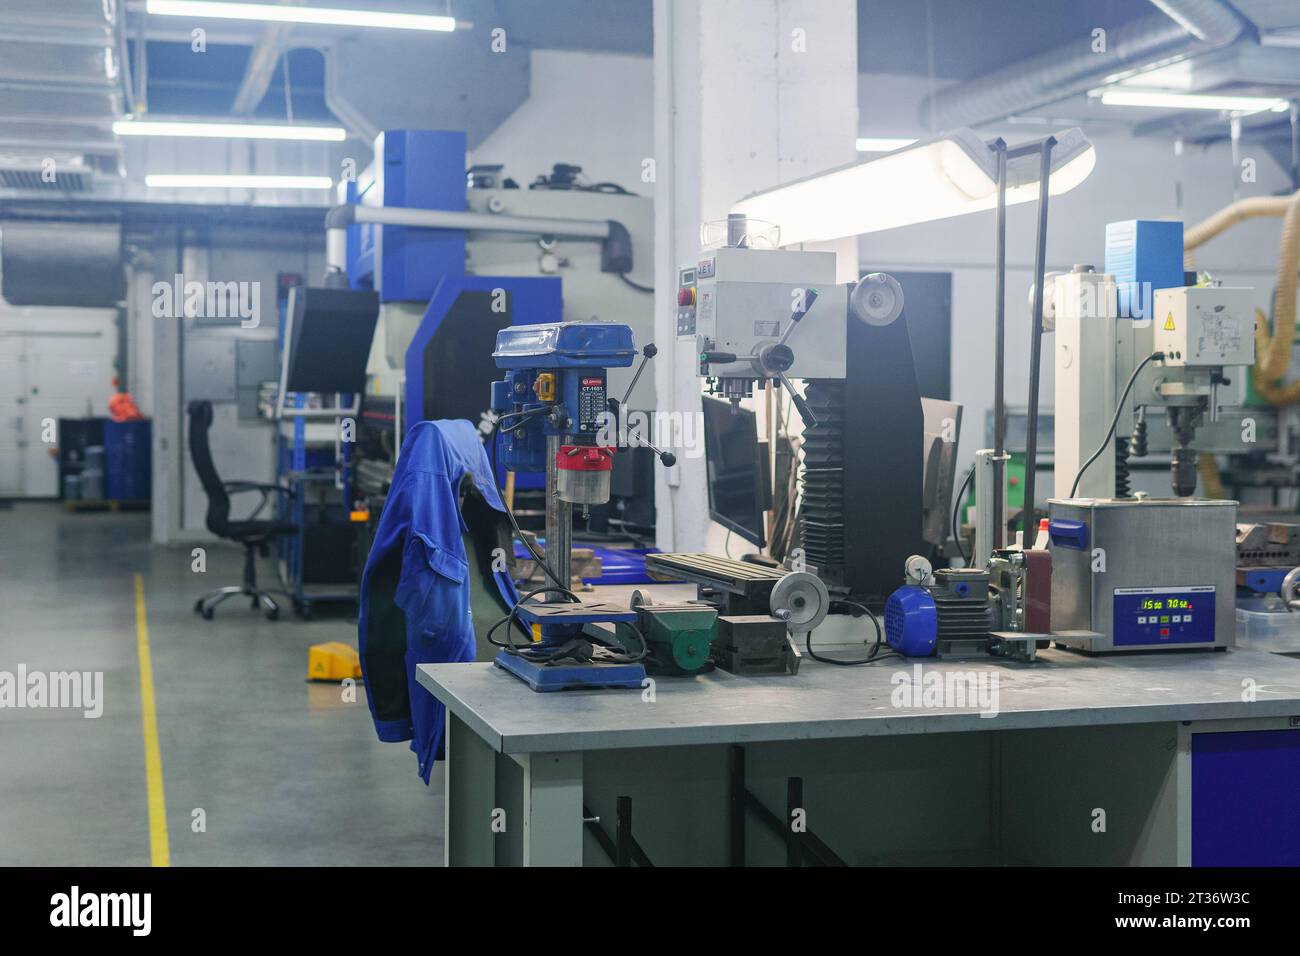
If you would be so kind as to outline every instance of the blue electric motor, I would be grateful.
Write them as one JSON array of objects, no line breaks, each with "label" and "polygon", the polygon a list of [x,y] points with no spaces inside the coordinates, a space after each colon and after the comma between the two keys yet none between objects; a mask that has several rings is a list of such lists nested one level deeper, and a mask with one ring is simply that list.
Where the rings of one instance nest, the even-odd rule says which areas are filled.
[{"label": "blue electric motor", "polygon": [[933,584],[904,586],[892,594],[885,604],[885,638],[893,649],[908,657],[964,655],[986,646],[993,626],[994,612],[990,597],[989,574],[984,570],[964,568],[936,570]]},{"label": "blue electric motor", "polygon": [[937,607],[929,592],[923,586],[907,585],[894,592],[887,601],[885,609],[885,631],[888,644],[904,656],[915,657],[931,656],[934,652],[937,635]]}]

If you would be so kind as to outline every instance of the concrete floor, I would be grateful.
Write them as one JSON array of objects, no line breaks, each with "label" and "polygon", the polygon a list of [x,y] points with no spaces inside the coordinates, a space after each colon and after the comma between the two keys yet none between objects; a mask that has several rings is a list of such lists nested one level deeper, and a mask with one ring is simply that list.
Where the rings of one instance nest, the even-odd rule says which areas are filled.
[{"label": "concrete floor", "polygon": [[[104,714],[87,720],[79,710],[0,709],[0,865],[148,865],[150,849],[132,573],[143,573],[172,865],[409,865],[441,863],[442,780],[436,771],[430,788],[419,781],[415,756],[402,744],[380,744],[374,736],[362,688],[355,703],[343,703],[339,686],[305,682],[308,645],[329,640],[356,641],[353,612],[318,607],[316,621],[302,622],[286,608],[274,624],[233,599],[220,606],[211,622],[192,613],[193,602],[204,590],[239,582],[243,552],[220,543],[208,545],[206,574],[192,573],[190,549],[151,547],[148,514],[66,513],[58,503],[19,503],[0,512],[0,671],[103,671]],[[200,807],[206,815],[206,832],[193,832],[192,821]],[[274,582],[269,560],[259,566],[260,583]]]}]

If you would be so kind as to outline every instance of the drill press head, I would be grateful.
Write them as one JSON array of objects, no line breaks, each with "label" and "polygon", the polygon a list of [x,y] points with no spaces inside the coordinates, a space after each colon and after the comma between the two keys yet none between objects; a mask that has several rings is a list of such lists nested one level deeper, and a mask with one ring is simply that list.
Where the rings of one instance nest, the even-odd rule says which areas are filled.
[{"label": "drill press head", "polygon": [[493,356],[498,367],[507,370],[504,380],[493,383],[491,408],[498,416],[501,464],[510,471],[548,471],[548,439],[557,438],[554,462],[557,492],[564,501],[583,505],[600,504],[608,500],[613,449],[599,445],[598,438],[608,424],[607,369],[632,365],[636,352],[632,331],[627,325],[597,322],[574,322],[515,326],[499,331]]}]

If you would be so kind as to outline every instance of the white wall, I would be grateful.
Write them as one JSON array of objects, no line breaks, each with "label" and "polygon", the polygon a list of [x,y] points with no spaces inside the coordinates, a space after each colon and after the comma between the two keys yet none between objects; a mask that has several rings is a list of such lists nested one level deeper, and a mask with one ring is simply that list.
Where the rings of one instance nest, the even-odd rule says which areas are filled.
[{"label": "white wall", "polygon": [[[1229,146],[1189,149],[1180,160],[1175,158],[1172,139],[1134,138],[1125,129],[1084,129],[1096,145],[1097,164],[1090,178],[1072,192],[1053,199],[1049,208],[1047,270],[1068,270],[1078,262],[1103,267],[1105,224],[1114,221],[1138,218],[1180,218],[1191,226],[1233,200],[1234,173]],[[952,399],[965,405],[959,467],[964,470],[978,447],[984,447],[984,418],[993,401],[994,216],[989,212],[951,220],[918,225],[860,237],[860,257],[864,268],[951,271],[953,278]],[[1032,202],[1007,210],[1007,403],[1022,406],[1027,403],[1030,311],[1027,296],[1033,275],[1036,208]],[[1229,284],[1255,286],[1257,304],[1268,310],[1276,265],[1281,220],[1264,219],[1245,222],[1198,250],[1197,266]],[[917,126],[917,105],[927,86],[924,78],[863,75],[858,89],[862,135],[926,136],[930,132]],[[1244,152],[1257,160],[1257,183],[1239,183],[1239,197],[1270,195],[1287,188],[1286,176],[1262,150]],[[1051,335],[1045,337],[1040,408],[1051,408],[1053,401]],[[984,133],[1003,136],[1011,144],[1044,135],[1056,127],[1016,127]],[[1052,483],[1039,475],[1040,497],[1048,497]],[[1183,208],[1178,208],[1176,184],[1182,182]],[[1167,483],[1160,477],[1155,489],[1167,494]]]},{"label": "white wall", "polygon": [[652,195],[654,183],[642,181],[643,160],[653,156],[652,87],[652,60],[646,57],[547,50],[532,51],[530,96],[470,154],[470,163],[505,163],[505,174],[514,177],[524,189],[540,173],[549,173],[555,162],[576,163],[592,181],[611,181],[641,195]]}]

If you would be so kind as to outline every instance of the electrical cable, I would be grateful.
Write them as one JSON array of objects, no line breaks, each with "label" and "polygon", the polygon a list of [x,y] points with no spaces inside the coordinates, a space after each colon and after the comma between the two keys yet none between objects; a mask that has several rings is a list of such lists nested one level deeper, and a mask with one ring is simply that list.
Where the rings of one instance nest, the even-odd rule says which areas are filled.
[{"label": "electrical cable", "polygon": [[965,493],[972,480],[976,466],[972,465],[968,471],[957,493],[952,515],[952,531],[955,545],[964,564],[969,565],[969,561],[962,547],[961,537],[958,526],[958,516]]},{"label": "electrical cable", "polygon": [[[497,461],[497,437],[500,431],[512,431],[536,417],[541,417],[549,412],[549,408],[540,408],[528,411],[508,413],[502,416],[494,423],[491,438],[490,462],[493,466],[495,479],[495,468]],[[523,532],[509,503],[502,497],[502,501],[505,511],[515,533],[544,573],[557,587],[567,590],[567,584],[560,581],[547,564],[543,555],[539,553]],[[507,429],[500,429],[500,424],[505,418],[521,417],[521,421]]]},{"label": "electrical cable", "polygon": [[[848,600],[840,600],[831,602],[830,609],[834,613],[837,607],[855,609],[868,616],[875,629],[876,639],[866,658],[855,660],[848,660],[824,657],[814,651],[812,645],[812,630],[806,634],[805,645],[808,656],[819,662],[839,666],[857,666],[903,656],[892,649],[880,654],[880,648],[884,641],[883,632],[879,619],[865,604]],[[860,614],[853,614],[850,610],[851,615],[856,618]]]},{"label": "electrical cable", "polygon": [[[573,603],[581,603],[581,599],[568,588],[546,586],[531,590],[522,596],[509,613],[494,623],[487,632],[486,638],[490,644],[531,662],[545,666],[568,659],[626,664],[637,663],[646,658],[649,652],[648,643],[636,625],[630,622],[616,622],[615,627],[624,626],[635,634],[641,649],[635,652],[628,652],[625,647],[615,652],[614,646],[603,639],[584,632],[583,637],[591,644],[602,649],[603,653],[599,655],[574,652],[578,649],[576,638],[548,651],[529,644],[521,646],[512,641],[513,627],[518,625],[523,631],[524,625],[518,618],[519,609],[534,596],[549,593],[562,593]],[[505,643],[495,640],[493,636],[502,625],[507,627]],[[524,629],[525,636],[532,636]]]},{"label": "electrical cable", "polygon": [[636,282],[629,278],[625,272],[614,273],[627,285],[637,291],[645,293],[653,293],[655,289],[651,286],[647,286]]},{"label": "electrical cable", "polygon": [[1084,474],[1090,465],[1107,449],[1114,434],[1121,414],[1130,392],[1139,374],[1150,362],[1165,359],[1165,352],[1155,351],[1149,355],[1134,369],[1127,382],[1118,403],[1106,434],[1096,451],[1086,460],[1077,473],[1071,488],[1069,497],[1074,498]]},{"label": "electrical cable", "polygon": [[[526,636],[532,637],[518,618],[518,611],[525,602],[536,595],[548,593],[563,593],[575,604],[582,601],[570,588],[558,580],[545,561],[522,531],[510,505],[503,497],[502,503],[515,533],[554,585],[533,589],[521,597],[506,615],[489,628],[486,638],[490,644],[535,663],[551,664],[572,656],[574,648],[571,642],[548,654],[539,653],[527,646],[519,647],[512,641],[515,626],[519,626]],[[527,411],[513,412],[503,415],[494,423],[491,438],[490,462],[495,470],[497,460],[497,436],[502,431],[509,433],[534,419],[549,413],[548,406]],[[599,658],[591,655],[590,660],[602,659],[612,663],[637,663],[649,655],[648,642],[634,623],[624,621],[622,625],[635,633],[641,649],[634,653],[610,653],[609,645],[590,635],[584,635],[607,652]],[[505,644],[494,640],[493,635],[503,624],[507,627]],[[506,428],[500,428],[501,421],[516,417],[521,420]]]},{"label": "electrical cable", "polygon": [[493,639],[493,635],[502,624],[509,622],[519,626],[526,637],[531,638],[531,634],[517,617],[517,613],[520,606],[531,597],[545,593],[563,593],[571,599],[571,603],[581,602],[576,594],[567,588],[551,587],[542,587],[529,592],[518,600],[507,615],[495,622],[489,629],[485,636],[488,642],[494,646],[507,650],[512,653],[518,654],[521,649],[513,643],[510,637],[511,632],[508,627],[504,644]]}]

